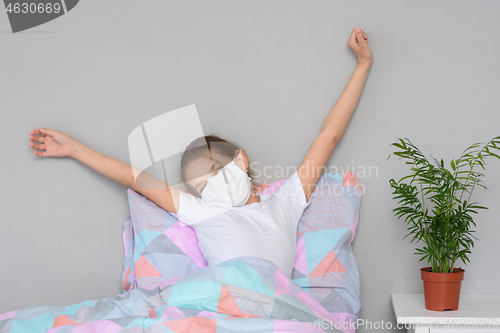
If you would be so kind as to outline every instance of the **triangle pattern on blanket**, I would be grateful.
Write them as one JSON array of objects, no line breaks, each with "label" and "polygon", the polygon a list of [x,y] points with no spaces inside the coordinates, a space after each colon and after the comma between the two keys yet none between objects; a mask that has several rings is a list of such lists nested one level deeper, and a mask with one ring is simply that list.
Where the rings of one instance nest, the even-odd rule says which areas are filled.
[{"label": "triangle pattern on blanket", "polygon": [[320,264],[342,237],[349,228],[339,229],[325,230],[318,232],[307,233],[302,236],[305,238],[307,262],[308,275]]},{"label": "triangle pattern on blanket", "polygon": [[330,251],[321,261],[308,276],[321,276],[329,273],[340,272],[347,272],[347,271],[340,261],[337,258],[336,254]]},{"label": "triangle pattern on blanket", "polygon": [[186,317],[193,317],[198,316],[198,315],[201,311],[201,310],[185,308],[181,307],[175,307]]},{"label": "triangle pattern on blanket", "polygon": [[294,306],[283,300],[276,298],[274,302],[274,306],[273,306],[270,318],[289,318],[290,320],[294,319],[300,322],[307,322],[311,323],[318,319],[317,317],[301,309]]},{"label": "triangle pattern on blanket", "polygon": [[153,253],[164,253],[181,254],[185,254],[172,240],[163,233],[162,232],[159,236],[154,239],[147,245],[145,250],[142,254]]},{"label": "triangle pattern on blanket", "polygon": [[81,325],[81,323],[77,323],[70,318],[66,315],[58,315],[54,320],[52,328],[60,326],[71,325]]},{"label": "triangle pattern on blanket", "polygon": [[292,275],[292,279],[294,279],[305,278],[307,276],[305,275],[299,271],[297,269],[293,268]]},{"label": "triangle pattern on blanket", "polygon": [[143,254],[135,263],[135,275],[137,278],[142,277],[162,277],[162,276],[156,269],[147,259]]},{"label": "triangle pattern on blanket", "polygon": [[222,313],[230,315],[243,315],[240,308],[239,307],[233,297],[231,293],[225,284],[222,284],[222,286],[217,307],[217,312]]}]

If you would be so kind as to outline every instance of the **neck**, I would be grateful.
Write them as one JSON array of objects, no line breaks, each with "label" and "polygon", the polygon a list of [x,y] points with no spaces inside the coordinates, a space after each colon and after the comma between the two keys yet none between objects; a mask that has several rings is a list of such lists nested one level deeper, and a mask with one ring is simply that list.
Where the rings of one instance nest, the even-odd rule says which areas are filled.
[{"label": "neck", "polygon": [[254,188],[252,187],[251,193],[249,198],[245,204],[246,205],[258,202],[260,202],[260,199]]}]

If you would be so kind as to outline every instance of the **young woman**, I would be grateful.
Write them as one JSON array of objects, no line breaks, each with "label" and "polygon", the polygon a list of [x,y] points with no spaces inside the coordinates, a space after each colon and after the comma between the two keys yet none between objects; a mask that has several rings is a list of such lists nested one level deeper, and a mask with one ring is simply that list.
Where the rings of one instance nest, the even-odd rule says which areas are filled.
[{"label": "young woman", "polygon": [[30,132],[31,147],[44,152],[32,151],[38,157],[59,157],[68,156],[76,159],[108,177],[140,193],[170,213],[177,214],[178,219],[195,229],[201,249],[210,266],[240,256],[252,256],[270,260],[290,278],[294,262],[297,225],[304,210],[309,204],[316,184],[337,143],[344,132],[358,101],[372,63],[373,57],[367,41],[368,37],[360,28],[354,28],[347,43],[357,56],[358,64],[340,97],[326,117],[318,134],[298,169],[272,194],[257,194],[251,183],[251,174],[248,157],[242,149],[230,142],[213,135],[204,136],[195,140],[186,149],[181,160],[181,179],[186,187],[186,193],[142,172],[139,183],[130,165],[102,154],[58,131],[40,127]]}]

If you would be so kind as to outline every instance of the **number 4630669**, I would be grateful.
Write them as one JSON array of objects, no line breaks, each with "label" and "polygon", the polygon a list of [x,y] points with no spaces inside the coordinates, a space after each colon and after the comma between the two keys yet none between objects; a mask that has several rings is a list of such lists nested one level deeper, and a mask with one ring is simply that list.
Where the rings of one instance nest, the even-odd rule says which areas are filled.
[{"label": "number 4630669", "polygon": [[58,13],[61,11],[61,7],[60,3],[30,3],[9,3],[6,8],[6,12],[11,13],[50,13]]}]

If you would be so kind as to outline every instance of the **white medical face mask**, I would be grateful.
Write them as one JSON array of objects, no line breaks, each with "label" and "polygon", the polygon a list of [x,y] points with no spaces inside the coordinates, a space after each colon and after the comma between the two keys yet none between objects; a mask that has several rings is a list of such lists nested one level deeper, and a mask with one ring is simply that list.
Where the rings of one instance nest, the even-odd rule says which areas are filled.
[{"label": "white medical face mask", "polygon": [[206,202],[215,206],[224,207],[232,207],[245,205],[251,193],[251,178],[237,165],[235,164],[234,160],[221,169],[218,174],[208,179],[207,184],[202,192],[202,199]]}]

